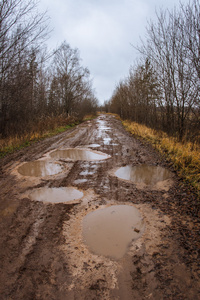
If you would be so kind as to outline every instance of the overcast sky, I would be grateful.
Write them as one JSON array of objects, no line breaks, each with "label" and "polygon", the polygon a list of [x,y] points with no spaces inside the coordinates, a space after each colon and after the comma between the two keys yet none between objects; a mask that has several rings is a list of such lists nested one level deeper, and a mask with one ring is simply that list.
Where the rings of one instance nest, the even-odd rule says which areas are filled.
[{"label": "overcast sky", "polygon": [[[155,19],[155,9],[164,8],[172,9],[174,5],[179,6],[179,0],[84,0],[41,0],[40,7],[42,11],[46,10],[50,19],[50,26],[53,30],[47,46],[52,49],[58,47],[65,40],[73,48],[79,48],[82,61],[82,65],[89,68],[93,82],[93,86],[100,103],[102,103],[106,100],[110,99],[117,83],[127,75],[130,67],[136,61],[139,56],[137,52],[131,45],[140,45],[140,37],[144,38],[146,32],[145,28],[149,19]],[[181,3],[187,3],[187,0],[182,0]]]}]

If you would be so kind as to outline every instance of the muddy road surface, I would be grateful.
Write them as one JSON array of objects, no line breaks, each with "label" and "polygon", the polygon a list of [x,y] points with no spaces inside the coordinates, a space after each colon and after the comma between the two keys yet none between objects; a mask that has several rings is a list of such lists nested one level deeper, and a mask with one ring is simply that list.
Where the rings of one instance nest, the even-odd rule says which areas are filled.
[{"label": "muddy road surface", "polygon": [[187,189],[167,162],[148,145],[136,139],[125,131],[120,121],[109,115],[100,115],[97,119],[80,124],[79,126],[57,136],[46,139],[6,157],[0,161],[0,264],[0,299],[50,300],[93,299],[177,299],[200,299],[199,230],[199,208],[197,198]]}]

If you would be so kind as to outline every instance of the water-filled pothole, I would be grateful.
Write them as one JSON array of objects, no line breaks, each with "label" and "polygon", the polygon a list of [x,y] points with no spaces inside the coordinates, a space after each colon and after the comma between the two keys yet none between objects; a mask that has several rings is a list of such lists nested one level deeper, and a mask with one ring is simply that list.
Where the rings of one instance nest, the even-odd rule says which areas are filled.
[{"label": "water-filled pothole", "polygon": [[82,176],[92,175],[96,172],[94,171],[90,171],[86,170],[81,172],[78,174]]},{"label": "water-filled pothole", "polygon": [[90,147],[93,148],[97,148],[101,146],[98,144],[91,144],[87,146],[90,148]]},{"label": "water-filled pothole", "polygon": [[158,182],[166,180],[171,178],[172,176],[171,172],[163,167],[157,166],[144,165],[146,164],[142,165],[134,166],[129,165],[119,168],[115,173],[116,176],[122,179],[132,181],[136,183],[143,183],[147,185],[154,185]]},{"label": "water-filled pothole", "polygon": [[142,234],[144,229],[144,225],[141,217],[139,211],[135,207],[128,205],[114,205],[103,209],[99,209],[86,215],[83,221],[83,238],[90,251],[96,254],[101,255],[107,256],[115,259],[119,259],[123,257],[132,241],[138,239]]},{"label": "water-filled pothole", "polygon": [[59,159],[61,158],[73,160],[81,160],[88,161],[99,160],[103,160],[109,158],[110,156],[104,153],[99,152],[90,150],[74,148],[73,149],[57,150],[51,153],[50,156],[53,158]]},{"label": "water-filled pothole", "polygon": [[104,139],[103,137],[103,143],[106,145],[110,145],[112,140],[113,139],[109,137],[105,137]]},{"label": "water-filled pothole", "polygon": [[74,184],[80,184],[84,183],[88,181],[87,179],[78,179],[74,181]]},{"label": "water-filled pothole", "polygon": [[18,172],[22,175],[24,176],[28,176],[43,177],[51,175],[55,175],[61,172],[62,172],[63,169],[61,165],[57,163],[47,162],[49,161],[41,161],[37,160],[39,161],[33,161],[25,163],[18,168]]},{"label": "water-filled pothole", "polygon": [[30,193],[29,197],[33,200],[34,200],[51,203],[60,203],[77,200],[83,197],[83,192],[82,192],[75,188],[71,187],[65,187],[53,188],[43,187],[41,188],[35,189],[34,191]]}]

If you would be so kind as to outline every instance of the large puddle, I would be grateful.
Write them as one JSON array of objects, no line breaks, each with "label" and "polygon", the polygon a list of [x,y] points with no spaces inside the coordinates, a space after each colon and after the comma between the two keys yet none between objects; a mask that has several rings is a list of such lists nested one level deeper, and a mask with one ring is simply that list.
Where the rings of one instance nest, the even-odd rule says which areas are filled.
[{"label": "large puddle", "polygon": [[135,207],[127,205],[114,205],[107,208],[97,210],[86,215],[83,221],[83,238],[90,251],[96,254],[110,257],[116,259],[122,258],[128,249],[128,247],[132,241],[138,239],[142,234],[144,227],[144,225],[139,212]]},{"label": "large puddle", "polygon": [[159,182],[162,181],[166,180],[172,177],[172,176],[171,172],[164,168],[157,166],[142,165],[136,166],[127,165],[127,166],[119,168],[115,173],[116,176],[122,179],[128,180],[137,183],[143,183],[147,185],[154,185]]},{"label": "large puddle", "polygon": [[95,151],[82,149],[66,149],[64,150],[57,150],[51,153],[50,155],[52,158],[61,159],[80,160],[89,161],[98,160],[102,160],[106,159],[110,157],[109,155]]},{"label": "large puddle", "polygon": [[44,188],[39,188],[30,193],[29,197],[33,200],[41,201],[51,203],[61,203],[70,201],[77,200],[83,197],[83,192],[82,192],[75,188],[71,187],[64,187],[54,188],[42,187]]},{"label": "large puddle", "polygon": [[31,161],[33,162],[29,162],[25,163],[18,168],[18,171],[21,175],[26,176],[45,177],[45,176],[54,175],[59,173],[62,172],[63,169],[61,165],[57,163],[54,163],[46,161]]}]

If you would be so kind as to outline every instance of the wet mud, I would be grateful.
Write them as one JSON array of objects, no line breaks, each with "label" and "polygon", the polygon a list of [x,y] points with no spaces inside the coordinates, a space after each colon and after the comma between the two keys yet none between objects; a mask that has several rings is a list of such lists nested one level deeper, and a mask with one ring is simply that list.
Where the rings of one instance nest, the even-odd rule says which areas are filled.
[{"label": "wet mud", "polygon": [[6,157],[0,160],[0,269],[0,299],[37,299],[73,300],[102,299],[159,299],[200,299],[200,272],[199,247],[200,243],[199,204],[196,194],[177,175],[168,162],[147,144],[138,140],[125,131],[120,121],[109,115],[100,115],[97,119],[83,123],[57,136],[46,139]]}]

